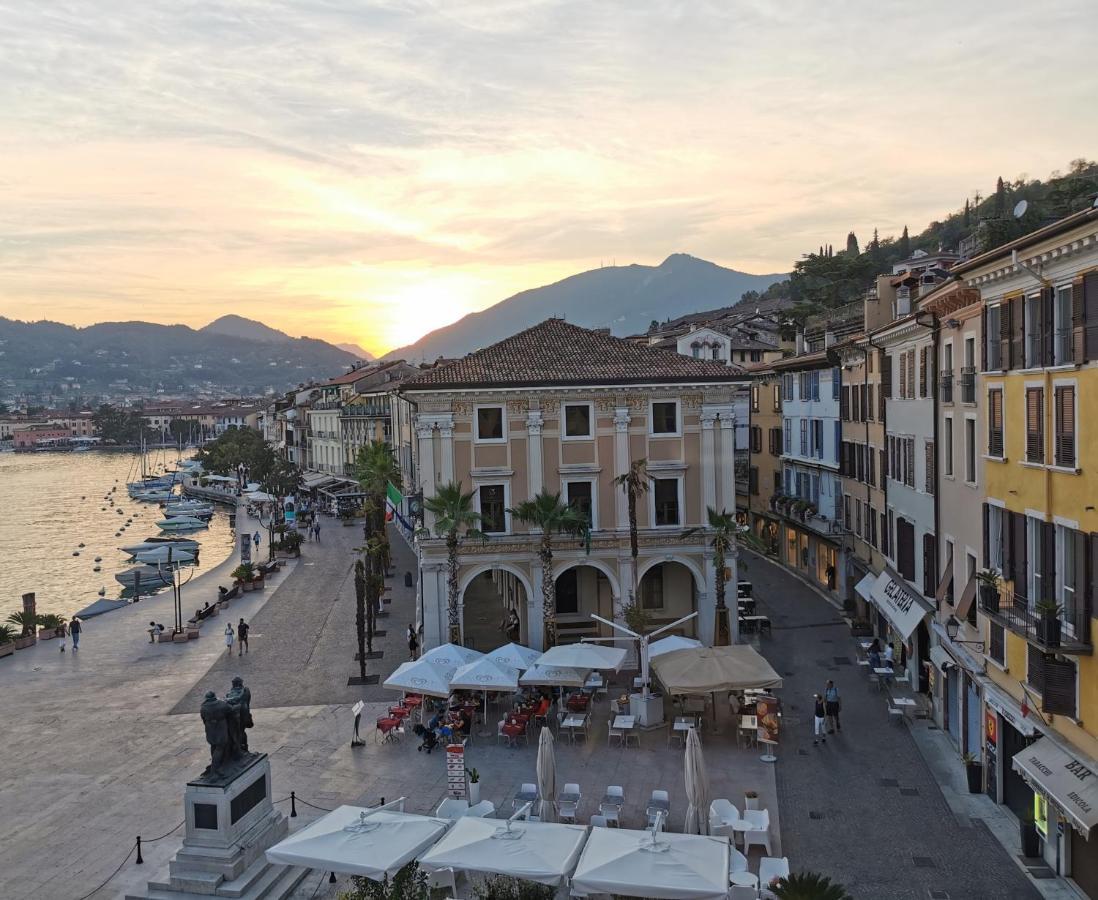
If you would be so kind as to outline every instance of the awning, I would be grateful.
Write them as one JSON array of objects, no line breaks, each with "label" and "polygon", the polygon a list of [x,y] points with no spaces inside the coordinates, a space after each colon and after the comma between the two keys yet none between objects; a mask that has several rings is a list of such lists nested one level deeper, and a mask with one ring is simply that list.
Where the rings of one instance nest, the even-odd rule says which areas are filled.
[{"label": "awning", "polygon": [[960,620],[964,621],[968,616],[975,598],[977,589],[977,582],[975,576],[969,579],[955,611],[955,616]]},{"label": "awning", "polygon": [[323,473],[306,473],[302,479],[302,484],[305,489],[313,490],[324,484],[337,480],[333,476]]},{"label": "awning", "polygon": [[894,577],[886,571],[879,574],[871,590],[870,601],[879,609],[903,640],[907,640],[929,611],[918,596],[910,590],[898,576]]},{"label": "awning", "polygon": [[947,594],[953,582],[953,560],[951,555],[948,560],[942,576],[937,586],[935,593],[935,599],[939,605],[944,601]]},{"label": "awning", "polygon": [[1035,789],[1046,795],[1049,799],[1072,823],[1075,828],[1086,837],[1098,821],[1098,764],[1088,758],[1070,753],[1045,736],[1014,756],[1011,765]]},{"label": "awning", "polygon": [[936,645],[930,648],[930,661],[936,668],[943,672],[949,667],[956,667],[956,664],[952,657],[940,645]]},{"label": "awning", "polygon": [[997,712],[1013,727],[1022,734],[1026,736],[1034,736],[1037,732],[1036,727],[1021,713],[1020,703],[988,679],[982,679],[981,684],[983,688],[985,704]]},{"label": "awning", "polygon": [[873,602],[872,591],[874,585],[877,579],[877,575],[871,573],[864,576],[855,586],[855,590],[862,598],[868,602]]}]

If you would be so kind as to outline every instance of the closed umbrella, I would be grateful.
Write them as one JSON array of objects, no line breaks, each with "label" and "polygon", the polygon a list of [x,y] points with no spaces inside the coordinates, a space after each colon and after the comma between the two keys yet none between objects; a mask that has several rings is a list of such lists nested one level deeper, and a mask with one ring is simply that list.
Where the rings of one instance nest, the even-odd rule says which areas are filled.
[{"label": "closed umbrella", "polygon": [[688,802],[684,833],[704,835],[708,833],[708,811],[710,800],[710,786],[700,742],[696,729],[689,729],[687,736],[684,761],[684,772],[685,786]]},{"label": "closed umbrella", "polygon": [[554,741],[550,729],[542,727],[540,734],[536,767],[536,775],[539,794],[541,798],[538,813],[542,822],[554,822],[556,818],[555,802],[556,790],[556,769],[555,764]]}]

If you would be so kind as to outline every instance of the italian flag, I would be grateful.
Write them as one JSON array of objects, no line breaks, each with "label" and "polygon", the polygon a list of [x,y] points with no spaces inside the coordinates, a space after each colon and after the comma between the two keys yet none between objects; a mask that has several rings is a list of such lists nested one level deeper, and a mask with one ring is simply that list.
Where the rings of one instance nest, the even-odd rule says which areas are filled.
[{"label": "italian flag", "polygon": [[391,483],[387,481],[386,492],[386,521],[392,521],[403,500],[403,496],[397,488]]}]

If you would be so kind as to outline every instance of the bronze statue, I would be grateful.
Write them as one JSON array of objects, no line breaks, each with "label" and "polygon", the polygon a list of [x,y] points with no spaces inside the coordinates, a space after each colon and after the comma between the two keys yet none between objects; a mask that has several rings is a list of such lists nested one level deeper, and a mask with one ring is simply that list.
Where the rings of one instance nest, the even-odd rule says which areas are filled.
[{"label": "bronze statue", "polygon": [[204,776],[222,772],[233,757],[233,742],[231,737],[229,720],[233,709],[224,701],[218,699],[213,691],[207,691],[200,709],[200,714],[205,727],[205,735],[211,751],[211,763],[204,772]]},{"label": "bronze statue", "polygon": [[235,746],[240,754],[248,754],[249,750],[246,729],[253,727],[254,723],[250,710],[251,694],[249,689],[244,685],[241,676],[233,677],[231,689],[225,695],[225,700],[232,708],[234,712],[231,722],[233,729],[233,737]]}]

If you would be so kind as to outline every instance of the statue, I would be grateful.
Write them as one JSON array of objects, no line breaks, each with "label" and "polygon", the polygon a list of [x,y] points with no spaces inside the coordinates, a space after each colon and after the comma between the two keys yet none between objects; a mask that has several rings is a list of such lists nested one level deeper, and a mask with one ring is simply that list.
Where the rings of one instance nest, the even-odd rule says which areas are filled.
[{"label": "statue", "polygon": [[207,691],[199,711],[205,728],[205,735],[211,751],[211,762],[202,775],[221,774],[233,756],[233,742],[231,738],[229,721],[233,709],[224,701],[218,699],[213,691]]},{"label": "statue", "polygon": [[251,694],[249,689],[245,686],[241,677],[233,677],[231,689],[225,695],[225,701],[233,710],[234,714],[231,720],[233,742],[238,755],[248,754],[249,750],[246,729],[253,727],[254,723],[250,710]]}]

